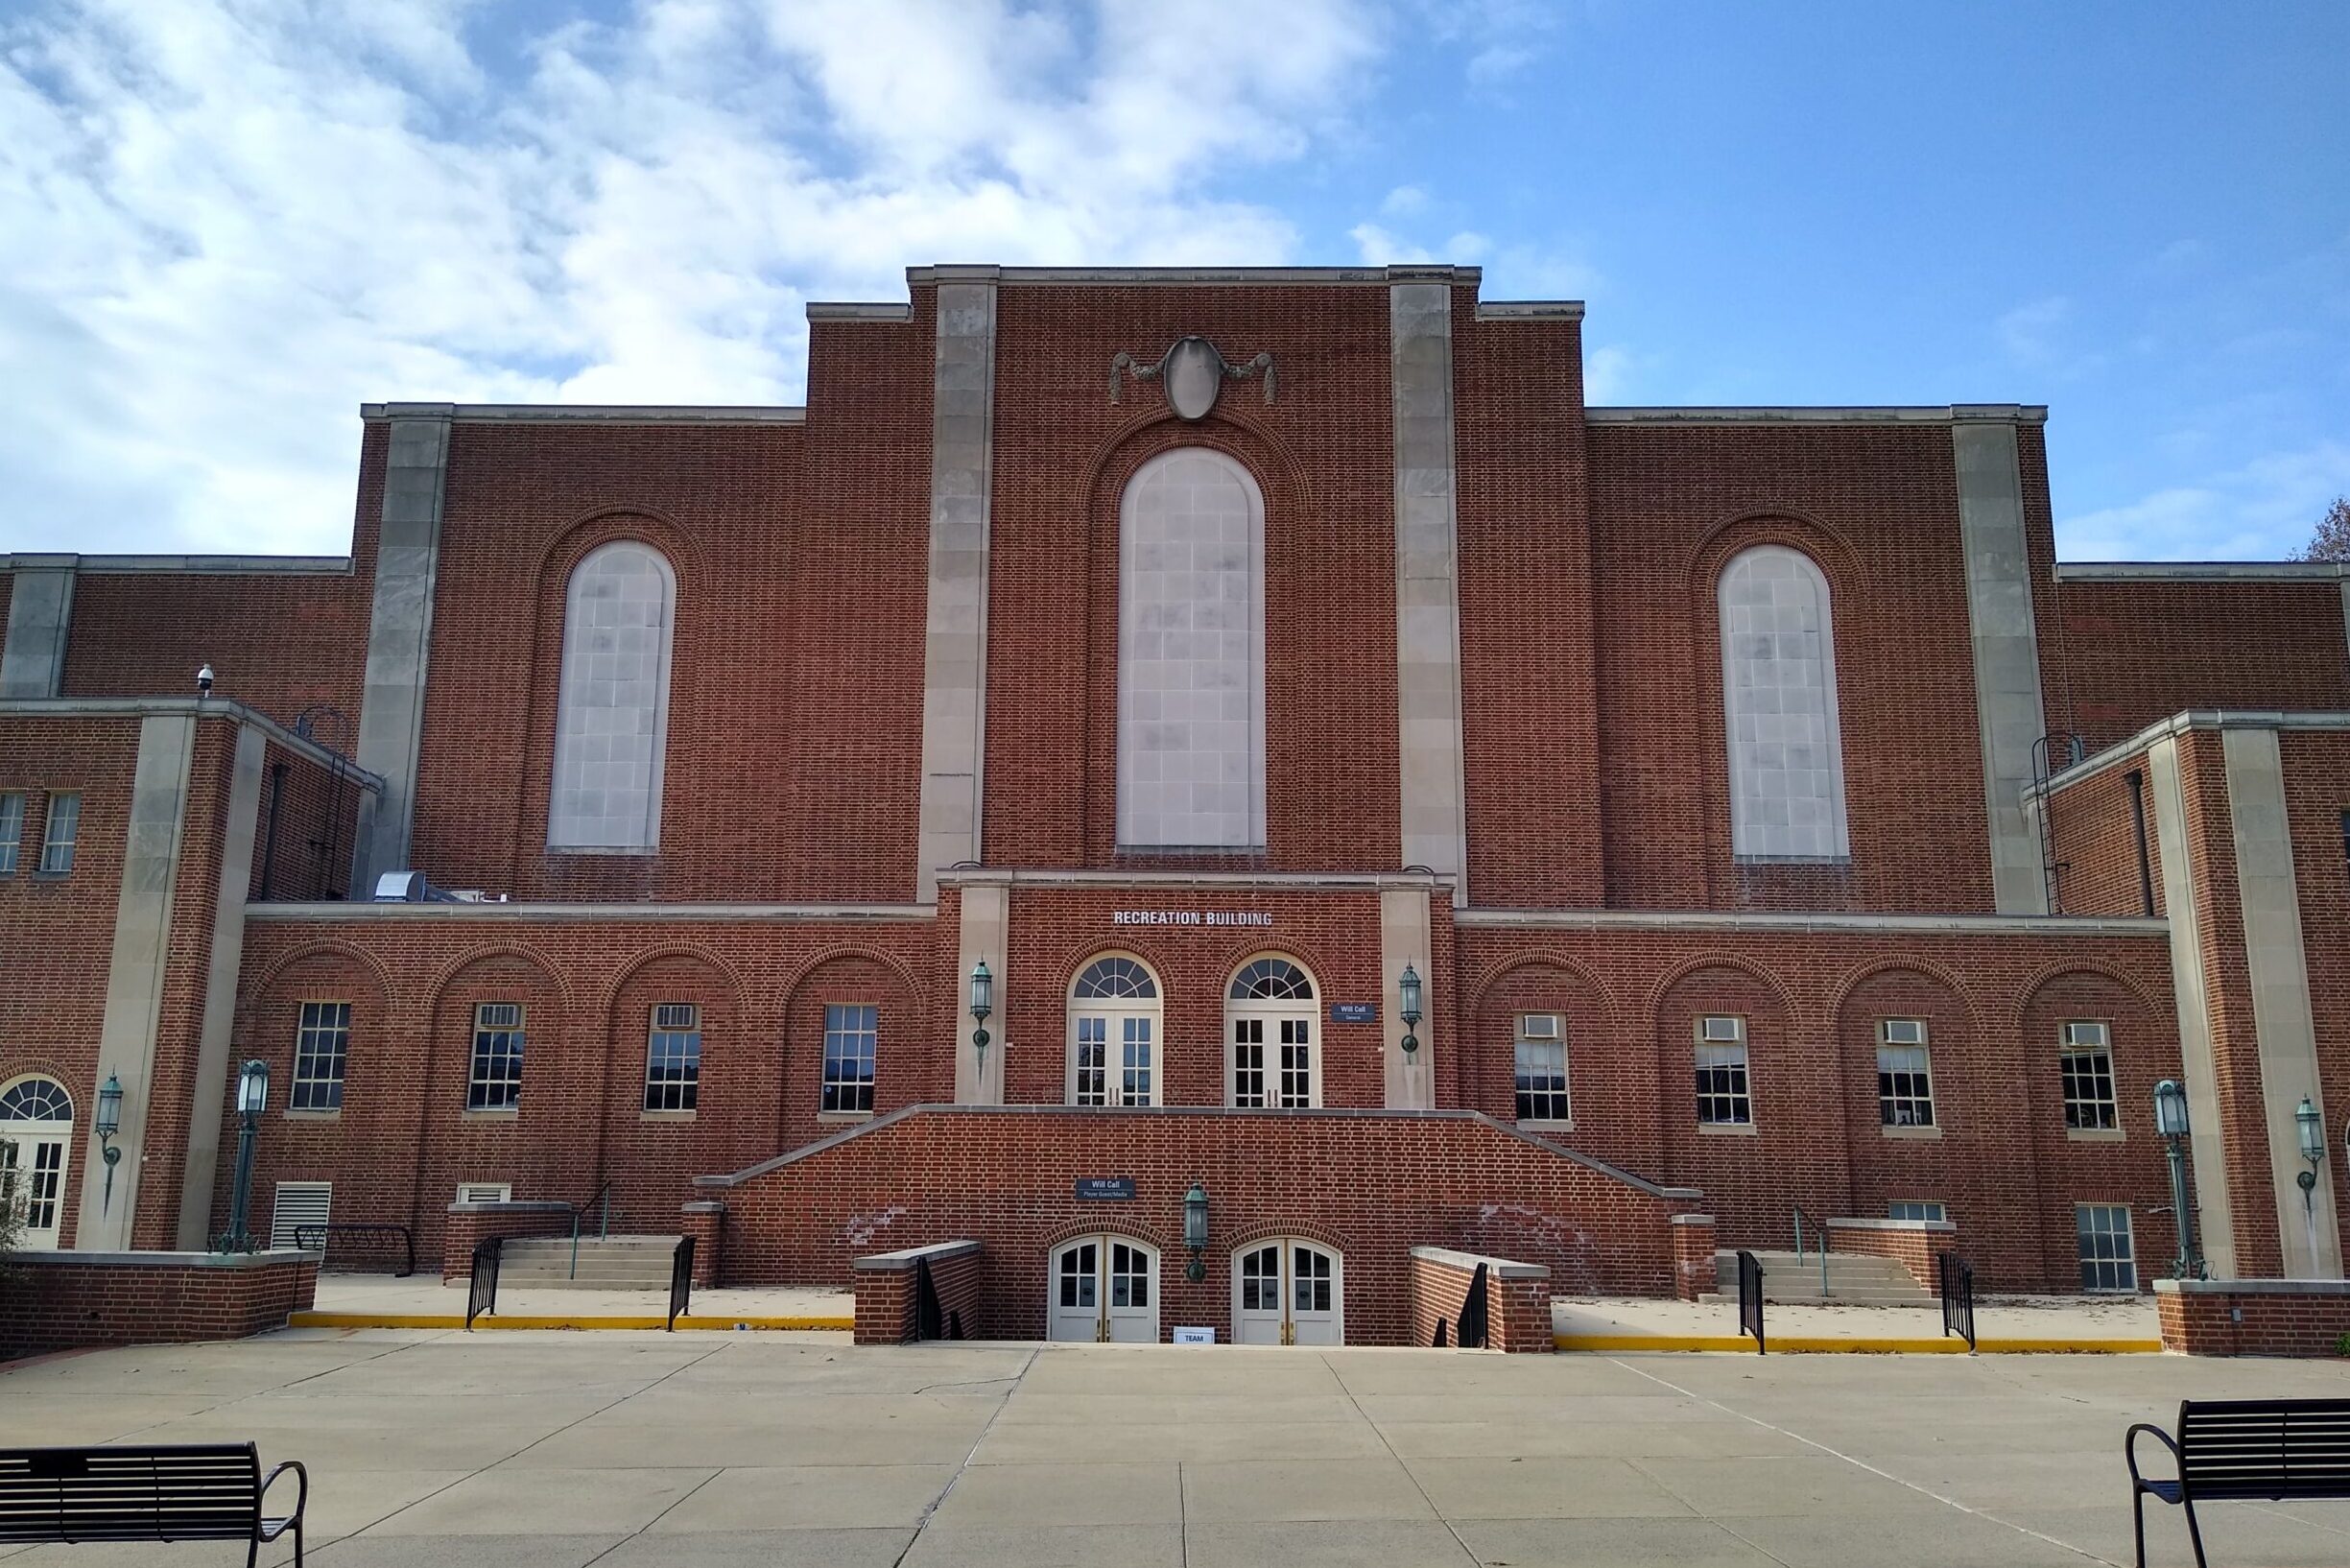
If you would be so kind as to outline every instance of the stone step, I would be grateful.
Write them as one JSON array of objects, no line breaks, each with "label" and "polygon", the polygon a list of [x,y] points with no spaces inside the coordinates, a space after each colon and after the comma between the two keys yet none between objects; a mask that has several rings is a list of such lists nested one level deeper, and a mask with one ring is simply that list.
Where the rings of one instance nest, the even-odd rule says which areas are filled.
[{"label": "stone step", "polygon": [[[1826,1288],[1823,1293],[1821,1255],[1773,1250],[1754,1254],[1764,1270],[1764,1297],[1767,1302],[1829,1302],[1859,1305],[1912,1305],[1932,1303],[1938,1297],[1922,1287],[1907,1270],[1893,1260],[1865,1254],[1831,1253],[1826,1254]],[[1735,1301],[1738,1288],[1737,1253],[1733,1251],[1717,1251],[1717,1295]]]},{"label": "stone step", "polygon": [[502,1288],[563,1288],[620,1291],[662,1291],[668,1289],[677,1238],[674,1236],[618,1235],[603,1237],[582,1236],[578,1241],[575,1268],[573,1240],[568,1236],[521,1238],[508,1241],[502,1249],[500,1279]]}]

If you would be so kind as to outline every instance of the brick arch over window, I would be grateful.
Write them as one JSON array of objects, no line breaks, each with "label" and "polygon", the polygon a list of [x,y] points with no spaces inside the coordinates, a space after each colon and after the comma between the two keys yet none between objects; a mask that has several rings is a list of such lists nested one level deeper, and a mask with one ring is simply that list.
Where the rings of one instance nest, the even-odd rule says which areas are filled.
[{"label": "brick arch over window", "polygon": [[676,575],[667,556],[642,540],[623,537],[600,545],[577,562],[567,582],[547,844],[554,849],[648,850],[657,847],[676,605]]},{"label": "brick arch over window", "polygon": [[1841,861],[1850,857],[1830,584],[1813,558],[1785,544],[1765,543],[1740,551],[1723,565],[1717,585],[1733,853],[1743,858],[1781,861]]},{"label": "brick arch over window", "polygon": [[1252,849],[1266,843],[1264,500],[1255,479],[1245,466],[1214,448],[1187,445],[1163,452],[1144,463],[1125,486],[1120,504],[1117,839],[1120,847]]}]

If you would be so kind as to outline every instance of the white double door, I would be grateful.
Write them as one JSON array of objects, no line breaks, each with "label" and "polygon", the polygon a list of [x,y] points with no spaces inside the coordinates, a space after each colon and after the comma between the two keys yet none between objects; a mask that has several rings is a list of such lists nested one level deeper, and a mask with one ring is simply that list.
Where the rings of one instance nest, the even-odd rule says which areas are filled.
[{"label": "white double door", "polygon": [[1320,1105],[1318,1067],[1315,1055],[1315,1014],[1305,1010],[1241,1010],[1236,1008],[1228,1019],[1231,1105],[1240,1108],[1314,1108]]},{"label": "white double door", "polygon": [[1095,1235],[1063,1244],[1053,1252],[1048,1288],[1048,1340],[1058,1342],[1158,1342],[1158,1252],[1141,1243],[1114,1235]]},{"label": "white double door", "polygon": [[1236,1257],[1234,1266],[1233,1340],[1239,1343],[1284,1345],[1339,1345],[1343,1343],[1342,1259],[1340,1254],[1299,1238],[1283,1238],[1253,1245]]},{"label": "white double door", "polygon": [[62,1219],[62,1180],[69,1137],[66,1127],[34,1122],[12,1128],[0,1128],[0,1200],[21,1214],[24,1227],[19,1245],[23,1250],[54,1250],[59,1247]]}]

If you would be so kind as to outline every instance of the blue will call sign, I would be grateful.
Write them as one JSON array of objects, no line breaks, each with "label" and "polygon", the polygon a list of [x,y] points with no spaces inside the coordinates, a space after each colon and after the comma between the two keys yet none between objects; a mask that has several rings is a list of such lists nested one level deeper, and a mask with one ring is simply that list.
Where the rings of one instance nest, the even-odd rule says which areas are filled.
[{"label": "blue will call sign", "polygon": [[1377,1005],[1372,1003],[1332,1003],[1330,1007],[1330,1022],[1335,1024],[1347,1023],[1374,1023],[1378,1021]]},{"label": "blue will call sign", "polygon": [[1135,1196],[1135,1183],[1131,1176],[1076,1177],[1075,1186],[1075,1198],[1080,1200],[1131,1200]]}]

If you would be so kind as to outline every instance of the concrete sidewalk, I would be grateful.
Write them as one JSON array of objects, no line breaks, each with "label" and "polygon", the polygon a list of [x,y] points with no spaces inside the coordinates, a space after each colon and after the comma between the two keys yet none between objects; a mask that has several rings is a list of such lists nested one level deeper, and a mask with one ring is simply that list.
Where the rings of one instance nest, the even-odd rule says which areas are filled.
[{"label": "concrete sidewalk", "polygon": [[[313,1311],[294,1315],[297,1328],[386,1328],[441,1329],[463,1326],[467,1298],[466,1281],[444,1285],[438,1277],[421,1274],[403,1279],[382,1274],[321,1274]],[[688,1316],[679,1319],[679,1329],[715,1330],[752,1329],[847,1332],[853,1328],[854,1303],[851,1292],[816,1287],[714,1287],[693,1291]],[[666,1322],[667,1292],[503,1287],[498,1294],[495,1315],[478,1320],[477,1329],[662,1328]]]},{"label": "concrete sidewalk", "polygon": [[[2147,1296],[2089,1297],[2076,1296],[1985,1296],[1977,1303],[1976,1325],[1979,1349],[1986,1353],[2008,1351],[2149,1352],[2160,1349],[2154,1302]],[[1752,1351],[1753,1341],[1740,1336],[1737,1302],[1579,1297],[1554,1301],[1554,1328],[1563,1351],[1682,1350]],[[1766,1307],[1765,1325],[1770,1350],[1793,1352],[1958,1353],[1964,1342],[1945,1336],[1938,1306],[1854,1306],[1772,1302]]]},{"label": "concrete sidewalk", "polygon": [[[264,1464],[300,1458],[312,1474],[311,1556],[320,1568],[817,1568],[1099,1565],[1185,1568],[1594,1568],[1670,1563],[1716,1568],[2069,1568],[2131,1561],[2122,1435],[2130,1420],[2172,1420],[2180,1397],[2350,1394],[2350,1363],[2207,1362],[2174,1357],[1891,1358],[1616,1355],[1517,1357],[1460,1351],[966,1345],[867,1348],[759,1335],[294,1331],[244,1342],[86,1352],[0,1368],[0,1406],[12,1439],[53,1443],[257,1440]],[[2350,1503],[2212,1506],[2201,1518],[2215,1563],[2329,1568],[2350,1561]],[[242,1548],[39,1547],[5,1558],[7,1564],[242,1563]],[[2148,1530],[2157,1568],[2191,1561],[2178,1511],[2155,1509]]]}]

